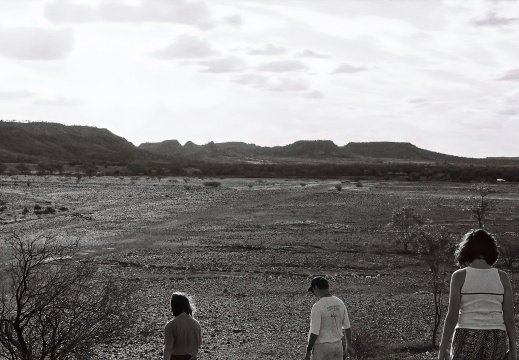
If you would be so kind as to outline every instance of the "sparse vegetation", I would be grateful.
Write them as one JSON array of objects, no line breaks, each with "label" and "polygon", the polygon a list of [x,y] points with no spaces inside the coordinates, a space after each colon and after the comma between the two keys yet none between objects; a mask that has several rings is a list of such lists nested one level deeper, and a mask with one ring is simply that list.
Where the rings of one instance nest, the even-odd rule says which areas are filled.
[{"label": "sparse vegetation", "polygon": [[26,238],[15,232],[5,240],[11,261],[7,267],[2,269],[0,308],[0,357],[13,360],[91,358],[93,347],[102,344],[109,344],[120,336],[132,321],[130,309],[133,305],[131,287],[119,285],[104,276],[99,276],[96,267],[90,263],[72,261],[78,250],[78,243],[66,244],[58,242],[55,236]]},{"label": "sparse vegetation", "polygon": [[471,201],[472,203],[470,208],[472,213],[474,217],[477,222],[479,228],[483,228],[488,212],[492,210],[491,205],[489,201],[486,196],[493,192],[492,188],[486,184],[482,183],[473,187],[477,195],[471,197]]},{"label": "sparse vegetation", "polygon": [[415,234],[419,226],[421,226],[423,223],[422,217],[415,212],[414,208],[408,207],[403,207],[392,212],[390,225],[396,234],[395,239],[396,244],[402,244],[403,250],[407,252]]},{"label": "sparse vegetation", "polygon": [[[32,236],[40,232],[63,228],[68,239],[81,238],[80,254],[72,261],[83,259],[80,264],[97,264],[96,278],[105,274],[121,285],[130,282],[141,290],[143,297],[133,315],[138,324],[125,330],[124,337],[109,345],[95,347],[92,359],[106,360],[120,358],[149,360],[160,358],[162,345],[161,330],[170,313],[166,302],[172,291],[181,290],[194,295],[198,310],[195,316],[203,323],[204,340],[199,359],[219,359],[224,360],[272,358],[293,359],[303,354],[308,327],[308,314],[315,299],[305,293],[312,274],[329,274],[334,292],[348,305],[354,336],[360,335],[364,350],[359,356],[374,359],[424,360],[436,357],[430,345],[435,311],[430,271],[415,242],[405,253],[402,245],[393,246],[394,229],[387,226],[393,210],[409,207],[428,219],[426,224],[443,224],[449,233],[465,233],[471,215],[467,207],[467,193],[472,190],[472,184],[457,183],[446,186],[424,182],[379,182],[358,177],[365,186],[359,192],[347,178],[340,194],[335,187],[340,178],[324,179],[303,189],[299,184],[304,177],[289,179],[188,178],[188,183],[171,184],[167,181],[144,181],[145,175],[132,187],[129,176],[122,179],[111,177],[85,178],[81,186],[74,186],[74,178],[17,176],[12,178],[0,177],[0,196],[8,208],[1,216],[2,229],[25,229]],[[516,219],[519,208],[517,185],[508,183],[494,187],[498,193],[491,200],[496,209],[492,221],[484,224],[498,235],[498,243],[503,244],[517,229]],[[25,204],[31,212],[36,203],[44,210],[49,206],[56,209],[60,215],[20,216]],[[204,190],[204,181],[219,180],[224,186]],[[0,264],[9,264],[5,247],[0,249]],[[61,213],[62,205],[71,209],[71,213]],[[28,178],[34,183],[29,189],[25,185]],[[441,303],[445,308],[447,298],[444,292]],[[517,288],[518,280],[512,277],[513,286]],[[185,191],[184,185],[191,187],[192,191]]]},{"label": "sparse vegetation", "polygon": [[508,267],[508,268],[512,268],[514,264],[517,260],[519,256],[519,236],[516,232],[512,232],[501,235],[499,239],[499,246],[500,258],[504,265]]},{"label": "sparse vegetation", "polygon": [[428,280],[428,286],[433,295],[434,301],[434,316],[431,346],[436,349],[436,343],[438,331],[443,317],[445,296],[448,292],[448,282],[454,260],[454,253],[456,245],[456,238],[443,227],[432,226],[428,226],[421,229],[416,239],[417,248],[421,258],[430,271],[430,276]]},{"label": "sparse vegetation", "polygon": [[202,184],[204,184],[204,186],[209,187],[219,187],[221,186],[221,182],[217,181],[206,181]]},{"label": "sparse vegetation", "polygon": [[353,347],[356,351],[355,359],[359,360],[378,359],[384,359],[388,352],[384,349],[384,345],[377,340],[376,338],[372,336],[374,331],[366,328],[364,324],[354,329],[352,335],[352,343]]}]

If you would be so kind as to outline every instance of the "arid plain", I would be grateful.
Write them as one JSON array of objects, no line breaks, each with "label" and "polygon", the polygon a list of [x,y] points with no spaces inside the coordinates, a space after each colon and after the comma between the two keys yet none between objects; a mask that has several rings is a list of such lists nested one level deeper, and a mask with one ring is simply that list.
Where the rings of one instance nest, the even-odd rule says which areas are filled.
[{"label": "arid plain", "polygon": [[[333,292],[344,300],[349,310],[354,335],[365,359],[433,359],[436,353],[426,350],[431,338],[433,315],[433,298],[428,285],[430,273],[418,255],[412,251],[404,252],[395,242],[397,234],[388,226],[393,211],[406,206],[411,207],[431,225],[443,226],[459,236],[477,224],[470,210],[473,184],[412,182],[293,179],[238,179],[115,177],[76,178],[61,176],[2,176],[0,180],[0,223],[3,235],[13,231],[27,235],[42,233],[54,234],[66,240],[80,239],[82,259],[98,264],[100,271],[110,274],[114,279],[129,280],[137,286],[140,305],[135,314],[135,324],[120,343],[97,349],[99,359],[159,359],[162,353],[163,327],[170,316],[168,302],[171,291],[184,291],[193,296],[197,309],[196,316],[203,329],[203,343],[199,359],[298,359],[304,356],[311,304],[315,301],[306,291],[312,275],[328,275]],[[485,226],[497,236],[512,238],[519,232],[519,184],[490,184],[493,192],[486,197],[492,205]],[[34,214],[35,205],[56,209],[54,213]],[[517,267],[506,268],[513,277],[514,289],[518,292]],[[514,301],[517,307],[519,298],[516,294]]]}]

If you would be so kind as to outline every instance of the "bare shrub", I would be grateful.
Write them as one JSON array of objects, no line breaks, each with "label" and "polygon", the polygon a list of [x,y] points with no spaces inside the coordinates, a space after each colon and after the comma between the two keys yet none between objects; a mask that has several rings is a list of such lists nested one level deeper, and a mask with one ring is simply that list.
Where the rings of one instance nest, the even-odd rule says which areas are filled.
[{"label": "bare shrub", "polygon": [[44,211],[45,214],[54,214],[56,211],[53,207],[49,206],[48,205]]},{"label": "bare shrub", "polygon": [[421,259],[430,271],[430,275],[428,285],[434,297],[434,318],[432,334],[432,347],[436,348],[436,340],[444,309],[444,295],[448,293],[448,282],[454,260],[454,254],[456,246],[456,238],[444,228],[436,226],[429,226],[420,230],[416,238],[416,242]]},{"label": "bare shrub", "polygon": [[507,267],[512,268],[514,263],[519,256],[519,245],[517,242],[518,234],[513,232],[511,233],[506,233],[502,235],[502,239],[499,242],[500,246],[499,247],[500,256],[501,260]]},{"label": "bare shrub", "polygon": [[382,359],[384,354],[387,354],[387,350],[385,350],[381,342],[374,337],[374,331],[371,330],[364,327],[357,327],[352,330],[352,345],[356,353],[354,358],[358,360],[377,359]]},{"label": "bare shrub", "polygon": [[399,209],[392,212],[391,221],[389,225],[391,226],[396,234],[395,243],[403,245],[403,250],[407,252],[412,241],[413,236],[416,231],[423,223],[422,217],[415,212],[414,208],[408,207],[403,207]]},{"label": "bare shrub", "polygon": [[492,210],[492,207],[486,196],[494,191],[486,184],[482,183],[474,186],[473,188],[477,195],[471,196],[471,202],[470,209],[474,218],[477,221],[479,228],[483,228],[488,212]]},{"label": "bare shrub", "polygon": [[116,340],[131,323],[133,300],[131,287],[117,284],[105,277],[99,275],[96,267],[92,264],[72,260],[78,250],[78,243],[64,244],[56,240],[55,236],[46,237],[40,236],[29,238],[14,233],[3,242],[8,252],[9,262],[2,270],[0,308],[0,358],[15,360],[51,359],[51,360],[92,358],[92,348],[102,344],[109,344]]},{"label": "bare shrub", "polygon": [[219,187],[221,186],[221,182],[215,181],[207,181],[203,183],[205,185],[203,186],[210,187]]}]

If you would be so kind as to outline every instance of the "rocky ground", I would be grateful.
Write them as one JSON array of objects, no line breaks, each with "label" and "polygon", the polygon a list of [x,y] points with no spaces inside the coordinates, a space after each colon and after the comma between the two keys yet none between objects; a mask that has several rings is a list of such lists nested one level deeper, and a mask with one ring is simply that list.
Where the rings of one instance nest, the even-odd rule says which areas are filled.
[{"label": "rocky ground", "polygon": [[[303,358],[311,305],[316,300],[306,293],[311,277],[317,274],[329,276],[334,293],[344,300],[348,308],[357,345],[368,359],[433,359],[436,353],[429,349],[432,325],[432,296],[427,285],[430,274],[415,253],[401,251],[388,224],[393,210],[410,205],[432,224],[441,225],[460,235],[476,224],[470,213],[471,195],[475,195],[471,184],[439,183],[356,182],[334,180],[232,179],[164,178],[82,178],[17,176],[0,178],[0,223],[4,232],[17,231],[25,234],[54,233],[65,239],[80,239],[83,258],[98,264],[101,270],[122,281],[130,280],[136,285],[141,305],[135,314],[136,323],[120,343],[97,349],[100,359],[156,359],[161,357],[164,325],[170,317],[168,302],[172,291],[184,291],[193,296],[197,308],[196,317],[202,325],[204,342],[199,359],[290,359]],[[488,198],[493,205],[486,226],[497,235],[519,231],[519,189],[517,184],[498,184]],[[341,192],[334,186],[340,183]]]}]

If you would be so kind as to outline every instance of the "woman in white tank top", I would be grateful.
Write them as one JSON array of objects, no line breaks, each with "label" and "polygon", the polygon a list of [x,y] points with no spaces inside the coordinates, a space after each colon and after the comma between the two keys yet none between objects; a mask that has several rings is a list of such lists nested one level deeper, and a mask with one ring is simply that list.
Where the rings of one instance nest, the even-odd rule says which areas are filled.
[{"label": "woman in white tank top", "polygon": [[[480,229],[471,231],[465,235],[460,243],[455,255],[457,262],[463,268],[453,273],[450,287],[449,310],[445,321],[438,360],[517,360],[516,341],[516,334],[514,320],[513,295],[510,281],[506,273],[491,267],[496,263],[498,256],[498,250],[496,240],[484,230]],[[450,346],[450,358],[448,352]]]}]

